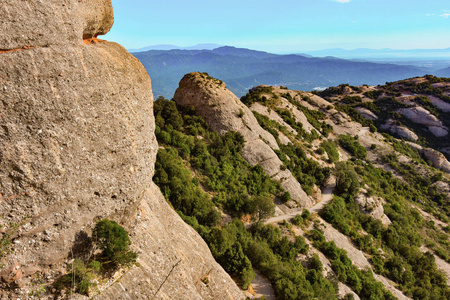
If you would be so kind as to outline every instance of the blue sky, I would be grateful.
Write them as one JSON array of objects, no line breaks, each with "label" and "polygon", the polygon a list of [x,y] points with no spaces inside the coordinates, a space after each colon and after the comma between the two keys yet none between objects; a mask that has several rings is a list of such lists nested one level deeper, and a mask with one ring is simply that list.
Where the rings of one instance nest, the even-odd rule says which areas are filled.
[{"label": "blue sky", "polygon": [[372,48],[376,49],[387,48],[402,49],[425,48],[450,48],[450,0],[444,0],[262,0],[229,0],[220,2],[201,0],[188,1],[172,0],[151,1],[147,0],[112,0],[115,14],[115,23],[112,30],[103,38],[118,42],[128,48],[138,48],[151,45],[166,44],[181,46],[190,46],[201,43],[210,43],[255,49],[278,53],[297,52],[333,48],[353,49],[358,48]]}]

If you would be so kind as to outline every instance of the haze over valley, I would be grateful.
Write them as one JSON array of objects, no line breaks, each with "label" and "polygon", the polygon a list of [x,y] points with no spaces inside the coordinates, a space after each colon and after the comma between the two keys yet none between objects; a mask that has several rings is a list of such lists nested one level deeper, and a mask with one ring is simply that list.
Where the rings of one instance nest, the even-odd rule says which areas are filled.
[{"label": "haze over valley", "polygon": [[[366,49],[365,51],[341,51],[333,50],[313,53],[318,54],[333,53],[337,55],[344,53],[346,57],[359,59],[346,59],[330,56],[322,57],[300,54],[274,54],[261,51],[225,46],[217,47],[212,43],[183,48],[169,45],[163,45],[148,47],[144,49],[133,50],[132,54],[141,61],[152,79],[153,85],[153,92],[156,98],[161,95],[169,99],[172,98],[180,77],[187,73],[195,71],[207,72],[214,77],[221,78],[236,95],[243,96],[248,90],[254,86],[263,84],[268,85],[285,86],[291,89],[308,91],[320,90],[343,83],[354,85],[360,85],[364,84],[375,85],[397,80],[429,74],[434,74],[440,76],[447,76],[450,63],[450,50],[422,51],[399,51],[409,53],[415,53],[413,57],[405,56],[403,61],[399,61],[399,56],[392,56],[395,51],[384,51],[385,54],[377,56],[380,51]],[[443,53],[444,56],[431,56],[430,52]]]}]

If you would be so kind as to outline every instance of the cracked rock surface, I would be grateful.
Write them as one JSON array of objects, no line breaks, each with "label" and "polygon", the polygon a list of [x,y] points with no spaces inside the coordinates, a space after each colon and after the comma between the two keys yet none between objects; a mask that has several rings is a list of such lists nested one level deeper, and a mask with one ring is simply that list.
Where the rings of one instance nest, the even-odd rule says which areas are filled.
[{"label": "cracked rock surface", "polygon": [[[107,33],[113,24],[111,0],[86,0],[80,1],[58,0],[35,1],[5,0],[0,5],[0,76],[0,223],[5,231],[13,224],[18,225],[10,251],[1,261],[10,272],[0,275],[0,298],[24,298],[32,288],[28,279],[32,273],[45,287],[67,272],[66,266],[73,256],[80,255],[79,238],[89,235],[96,222],[102,218],[114,219],[129,231],[134,250],[138,251],[140,267],[134,266],[123,274],[119,289],[115,283],[103,288],[104,299],[149,299],[160,285],[174,260],[181,259],[177,269],[155,299],[183,299],[186,294],[191,299],[242,299],[240,290],[228,275],[215,261],[203,240],[172,211],[152,182],[157,149],[157,143],[154,135],[153,100],[150,79],[141,63],[118,44],[97,40],[96,36]],[[197,281],[208,272],[210,285],[204,286]],[[54,298],[49,287],[43,298]],[[86,44],[82,39],[89,39],[96,42]]]}]

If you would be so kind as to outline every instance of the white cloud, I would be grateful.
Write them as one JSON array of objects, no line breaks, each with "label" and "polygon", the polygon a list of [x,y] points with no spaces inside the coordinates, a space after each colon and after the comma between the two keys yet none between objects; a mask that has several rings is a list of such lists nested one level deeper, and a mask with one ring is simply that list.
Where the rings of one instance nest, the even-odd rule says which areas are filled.
[{"label": "white cloud", "polygon": [[446,18],[450,17],[450,13],[445,13],[439,16]]},{"label": "white cloud", "polygon": [[342,3],[348,3],[352,0],[332,0],[334,1]]}]

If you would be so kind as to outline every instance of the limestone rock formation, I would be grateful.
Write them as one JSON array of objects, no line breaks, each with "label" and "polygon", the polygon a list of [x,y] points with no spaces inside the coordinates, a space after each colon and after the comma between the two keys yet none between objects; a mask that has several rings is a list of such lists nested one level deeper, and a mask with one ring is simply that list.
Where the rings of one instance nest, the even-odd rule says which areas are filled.
[{"label": "limestone rock formation", "polygon": [[444,112],[450,112],[450,103],[448,103],[435,96],[429,95],[428,96],[428,97],[432,104],[443,111]]},{"label": "limestone rock formation", "polygon": [[440,169],[448,173],[450,173],[450,163],[443,154],[433,149],[429,148],[423,148],[421,152],[425,157],[431,161],[433,166],[438,169]]},{"label": "limestone rock formation", "polygon": [[[139,253],[140,267],[134,267],[122,277],[119,290],[116,285],[103,289],[105,297],[111,299],[150,299],[176,259],[182,260],[157,298],[180,299],[187,295],[192,299],[238,299],[242,297],[240,291],[231,279],[215,261],[202,239],[173,212],[152,183],[157,144],[154,136],[153,103],[150,79],[140,62],[118,44],[96,40],[97,36],[106,33],[113,24],[111,0],[88,0],[80,1],[58,0],[36,1],[4,0],[0,6],[1,31],[0,44],[0,181],[0,224],[5,228],[15,224],[19,228],[13,237],[12,250],[1,260],[11,272],[2,274],[0,298],[15,298],[27,294],[30,287],[27,276],[34,272],[44,286],[66,273],[67,261],[84,253],[76,245],[83,242],[97,220],[107,218],[116,220],[129,230],[133,245]],[[199,280],[208,275],[210,285],[205,288]],[[47,293],[44,297],[55,297]]]},{"label": "limestone rock formation", "polygon": [[378,197],[368,195],[367,191],[361,188],[359,194],[355,197],[355,201],[359,206],[361,212],[368,215],[372,216],[376,220],[381,220],[382,223],[387,226],[391,224],[391,222],[388,217],[384,214],[384,210],[383,206],[384,200]]},{"label": "limestone rock formation", "polygon": [[303,112],[301,111],[294,105],[284,98],[281,98],[280,103],[278,106],[280,108],[286,108],[290,110],[292,114],[295,118],[297,122],[300,122],[303,126],[302,128],[308,133],[309,133],[315,128],[308,122],[307,118]]},{"label": "limestone rock formation", "polygon": [[364,107],[356,107],[355,110],[358,111],[359,114],[366,119],[371,120],[377,120],[378,118],[372,111]]},{"label": "limestone rock formation", "polygon": [[406,127],[395,124],[395,121],[391,119],[388,119],[385,124],[381,125],[381,129],[388,130],[395,134],[399,136],[410,140],[416,141],[420,138],[414,132],[407,128]]},{"label": "limestone rock formation", "polygon": [[174,99],[178,105],[190,108],[194,108],[197,114],[203,117],[213,130],[223,134],[229,131],[235,131],[239,132],[244,136],[245,142],[242,152],[242,156],[252,165],[261,165],[267,174],[273,178],[280,181],[282,186],[290,193],[292,199],[298,202],[302,207],[309,207],[313,205],[312,199],[308,197],[289,170],[281,170],[282,162],[272,149],[279,149],[275,139],[272,135],[260,127],[256,119],[248,108],[230,91],[226,87],[224,83],[219,80],[210,77],[205,73],[195,73],[186,74],[179,84],[179,88],[175,92]]},{"label": "limestone rock formation", "polygon": [[415,123],[423,125],[428,126],[429,130],[437,137],[443,137],[448,135],[449,129],[443,125],[441,121],[427,110],[422,107],[418,106],[416,107],[406,108],[402,108],[397,111]]},{"label": "limestone rock formation", "polygon": [[[212,258],[207,246],[194,229],[181,221],[177,213],[171,209],[156,185],[152,184],[146,192],[136,211],[126,217],[126,222],[132,230],[135,247],[139,254],[138,264],[120,278],[120,282],[117,282],[103,292],[97,299],[148,299],[156,293],[163,282],[164,284],[155,299],[224,299],[231,300],[243,298],[243,295],[230,279],[229,275],[222,270]],[[164,281],[173,267],[173,273]]]},{"label": "limestone rock formation", "polygon": [[425,158],[430,160],[434,168],[440,169],[448,173],[450,173],[450,163],[445,156],[445,155],[438,151],[430,148],[425,148],[417,144],[411,142],[407,142],[407,144],[411,146],[414,149],[418,150]]}]

